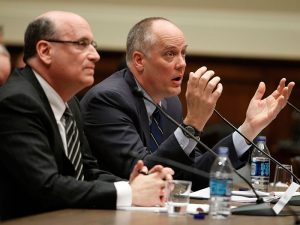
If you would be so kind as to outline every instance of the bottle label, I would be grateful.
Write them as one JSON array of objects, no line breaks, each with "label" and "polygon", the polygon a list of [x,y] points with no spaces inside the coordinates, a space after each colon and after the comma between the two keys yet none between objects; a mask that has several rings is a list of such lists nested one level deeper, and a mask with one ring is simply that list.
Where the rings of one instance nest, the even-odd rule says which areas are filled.
[{"label": "bottle label", "polygon": [[260,160],[259,161],[254,159],[253,160],[251,164],[251,176],[264,176],[269,177],[270,173],[270,163],[268,159]]},{"label": "bottle label", "polygon": [[213,196],[226,196],[230,197],[231,195],[232,179],[224,179],[210,178],[210,195]]}]

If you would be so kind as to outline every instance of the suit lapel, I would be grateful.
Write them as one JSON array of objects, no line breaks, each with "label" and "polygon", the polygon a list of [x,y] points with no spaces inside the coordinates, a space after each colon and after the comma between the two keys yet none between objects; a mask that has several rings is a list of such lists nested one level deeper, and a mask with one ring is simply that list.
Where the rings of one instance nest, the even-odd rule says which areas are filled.
[{"label": "suit lapel", "polygon": [[146,109],[143,98],[142,98],[138,96],[134,95],[133,91],[137,88],[137,85],[132,73],[127,69],[126,69],[124,74],[124,78],[126,82],[132,91],[133,95],[133,99],[135,102],[136,109],[138,116],[137,114],[138,121],[139,119],[139,124],[141,124],[142,133],[140,135],[142,140],[144,144],[148,146],[150,141],[150,134],[149,125],[149,121]]},{"label": "suit lapel", "polygon": [[[37,95],[37,98],[40,98],[40,101],[44,108],[48,117],[49,117],[51,126],[53,127],[54,133],[54,139],[52,139],[56,141],[55,145],[59,146],[52,149],[54,152],[56,161],[60,171],[63,171],[62,166],[62,165],[66,162],[62,163],[67,159],[64,152],[64,147],[61,138],[60,134],[55,117],[47,97],[45,93],[34,74],[32,70],[29,66],[27,66],[22,70],[21,71],[19,75],[20,75],[25,79],[33,86],[36,91]],[[54,143],[49,143],[52,144]]]}]

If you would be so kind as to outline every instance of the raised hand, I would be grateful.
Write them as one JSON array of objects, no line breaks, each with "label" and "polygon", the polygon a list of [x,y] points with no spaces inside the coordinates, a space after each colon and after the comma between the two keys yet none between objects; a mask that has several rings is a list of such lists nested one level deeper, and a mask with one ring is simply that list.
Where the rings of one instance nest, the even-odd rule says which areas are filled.
[{"label": "raised hand", "polygon": [[287,103],[288,99],[295,84],[294,82],[290,82],[287,86],[285,85],[286,79],[282,78],[279,83],[277,89],[270,95],[265,98],[262,97],[265,93],[266,87],[264,83],[260,82],[259,86],[249,104],[246,114],[246,118],[243,124],[241,125],[240,130],[246,137],[252,140],[267,126],[274,120]]},{"label": "raised hand", "polygon": [[189,79],[187,85],[186,97],[187,105],[187,115],[184,121],[185,124],[194,126],[197,130],[202,131],[206,123],[211,116],[218,100],[222,92],[223,88],[220,82],[220,77],[214,76],[215,74],[213,70],[209,70],[205,67],[200,67],[195,73],[191,72],[189,75]]}]

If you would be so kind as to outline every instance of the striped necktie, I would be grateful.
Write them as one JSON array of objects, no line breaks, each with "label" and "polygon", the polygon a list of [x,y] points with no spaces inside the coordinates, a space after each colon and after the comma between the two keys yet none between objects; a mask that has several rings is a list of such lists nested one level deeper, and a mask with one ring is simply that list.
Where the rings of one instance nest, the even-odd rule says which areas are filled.
[{"label": "striped necktie", "polygon": [[65,119],[65,126],[67,145],[67,152],[68,152],[67,156],[71,162],[74,167],[75,171],[75,176],[77,180],[84,180],[83,169],[82,158],[80,148],[80,143],[78,130],[76,124],[76,122],[73,117],[72,113],[68,107],[67,107],[63,115]]},{"label": "striped necktie", "polygon": [[163,141],[163,131],[161,127],[161,114],[158,108],[156,108],[152,115],[152,121],[150,125],[150,148],[151,152],[154,152]]}]

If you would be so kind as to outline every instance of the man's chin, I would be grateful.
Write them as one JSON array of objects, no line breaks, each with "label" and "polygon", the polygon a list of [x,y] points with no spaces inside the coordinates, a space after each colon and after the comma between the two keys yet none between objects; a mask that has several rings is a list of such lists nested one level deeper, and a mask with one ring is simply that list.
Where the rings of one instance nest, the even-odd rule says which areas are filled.
[{"label": "man's chin", "polygon": [[82,88],[91,87],[89,86],[93,85],[94,81],[94,77],[92,76],[88,77],[82,82],[82,83],[84,87]]},{"label": "man's chin", "polygon": [[169,92],[167,96],[165,97],[171,97],[179,95],[181,92],[181,88],[174,88],[170,90],[169,91]]}]

